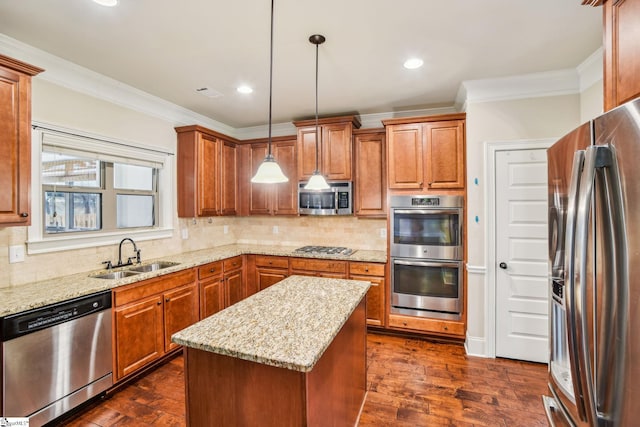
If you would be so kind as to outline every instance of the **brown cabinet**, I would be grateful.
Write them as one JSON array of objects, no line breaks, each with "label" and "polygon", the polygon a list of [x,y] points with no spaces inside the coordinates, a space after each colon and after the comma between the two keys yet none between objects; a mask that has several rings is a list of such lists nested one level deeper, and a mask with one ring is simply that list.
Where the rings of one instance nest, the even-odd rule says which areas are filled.
[{"label": "brown cabinet", "polygon": [[307,258],[291,258],[289,261],[291,275],[299,275],[346,279],[347,277],[347,262],[345,261]]},{"label": "brown cabinet", "polygon": [[31,162],[31,77],[45,70],[43,70],[2,55],[0,55],[0,154],[3,164],[0,170],[0,227],[9,226],[27,226],[31,224],[30,198]]},{"label": "brown cabinet", "polygon": [[[319,150],[318,157],[318,166],[323,176],[328,180],[352,180],[352,131],[360,127],[359,119],[355,116],[340,116],[342,117],[325,118],[318,121],[320,139],[318,143]],[[297,151],[298,179],[304,181],[308,180],[316,169],[316,129],[314,120],[292,122],[298,128],[297,137]]]},{"label": "brown cabinet", "polygon": [[604,109],[607,111],[630,100],[640,96],[640,34],[638,30],[640,26],[640,0],[609,0],[604,3]]},{"label": "brown cabinet", "polygon": [[113,291],[114,305],[115,375],[117,381],[135,372],[141,368],[158,359],[175,347],[170,340],[172,334],[198,321],[198,295],[195,280],[195,271],[191,269],[162,276],[118,288]]},{"label": "brown cabinet", "polygon": [[222,310],[225,306],[225,300],[223,274],[223,265],[221,260],[203,265],[198,268],[198,272],[200,299],[200,318],[203,319]]},{"label": "brown cabinet", "polygon": [[221,215],[235,215],[237,211],[237,169],[238,165],[236,144],[223,135],[199,126],[176,127],[178,138],[177,179],[178,217],[197,217]]},{"label": "brown cabinet", "polygon": [[355,174],[354,185],[354,204],[356,217],[386,217],[387,213],[386,198],[386,164],[385,129],[367,129],[354,131],[354,170]]},{"label": "brown cabinet", "polygon": [[225,295],[225,307],[230,306],[240,301],[245,297],[245,293],[243,267],[243,256],[238,256],[223,260]]},{"label": "brown cabinet", "polygon": [[447,115],[383,120],[386,127],[388,188],[392,190],[416,190],[421,191],[462,190],[465,186],[465,113]]},{"label": "brown cabinet", "polygon": [[368,291],[366,297],[366,316],[368,325],[384,327],[385,314],[385,297],[386,293],[385,280],[385,265],[376,263],[354,262],[350,262],[349,267],[349,279],[368,281],[373,284]]},{"label": "brown cabinet", "polygon": [[288,277],[289,267],[289,259],[286,257],[255,255],[255,281],[258,292],[272,285]]},{"label": "brown cabinet", "polygon": [[465,325],[463,321],[455,321],[445,320],[390,314],[388,328],[395,329],[405,330],[418,333],[426,333],[434,335],[451,337],[461,339],[465,337]]},{"label": "brown cabinet", "polygon": [[297,206],[297,190],[296,143],[295,137],[279,137],[272,140],[272,153],[283,172],[289,179],[287,183],[271,184],[256,184],[249,182],[268,153],[267,141],[263,140],[253,140],[249,145],[241,147],[241,164],[248,166],[245,173],[241,173],[241,215],[296,215],[298,211]]}]

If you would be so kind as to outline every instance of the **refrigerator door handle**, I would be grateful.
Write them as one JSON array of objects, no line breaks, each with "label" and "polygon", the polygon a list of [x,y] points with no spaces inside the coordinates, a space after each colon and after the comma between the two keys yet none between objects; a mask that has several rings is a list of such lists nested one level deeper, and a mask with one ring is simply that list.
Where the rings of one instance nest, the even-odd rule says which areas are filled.
[{"label": "refrigerator door handle", "polygon": [[595,382],[596,386],[595,407],[599,420],[608,425],[618,425],[623,398],[624,368],[624,356],[627,344],[628,306],[629,291],[627,238],[620,171],[618,167],[615,147],[598,145],[590,148],[595,154],[586,154],[594,156],[597,173],[594,198],[597,211],[603,218],[597,218],[598,228],[602,231],[595,237],[601,241],[601,250],[597,256],[601,259],[599,275],[602,279],[595,283],[600,288],[601,322],[596,334],[595,352]]},{"label": "refrigerator door handle", "polygon": [[575,278],[575,258],[576,240],[575,236],[578,199],[580,187],[580,179],[584,163],[584,150],[577,150],[574,155],[573,164],[567,202],[565,240],[564,280],[565,284],[565,309],[568,334],[568,347],[573,388],[577,413],[581,420],[587,421],[582,384],[579,378],[578,359],[580,353],[577,332],[577,323],[580,318],[576,315]]}]

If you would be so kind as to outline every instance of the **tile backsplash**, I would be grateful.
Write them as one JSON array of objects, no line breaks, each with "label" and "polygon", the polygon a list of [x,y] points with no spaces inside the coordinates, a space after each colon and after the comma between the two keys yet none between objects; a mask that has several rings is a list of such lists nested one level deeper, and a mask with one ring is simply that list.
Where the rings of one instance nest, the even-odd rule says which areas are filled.
[{"label": "tile backsplash", "polygon": [[[190,219],[178,218],[174,220],[175,228],[172,238],[136,242],[142,253],[142,260],[169,257],[176,254],[236,243],[262,244],[294,246],[314,245],[344,246],[356,249],[386,250],[386,238],[382,236],[380,230],[386,228],[386,219],[360,219],[353,217],[270,217],[252,216],[250,217],[219,217]],[[111,245],[33,255],[26,255],[24,262],[9,264],[9,246],[27,244],[27,227],[9,227],[0,229],[0,287],[10,287],[71,274],[100,269],[103,261],[117,259],[118,245]]]}]

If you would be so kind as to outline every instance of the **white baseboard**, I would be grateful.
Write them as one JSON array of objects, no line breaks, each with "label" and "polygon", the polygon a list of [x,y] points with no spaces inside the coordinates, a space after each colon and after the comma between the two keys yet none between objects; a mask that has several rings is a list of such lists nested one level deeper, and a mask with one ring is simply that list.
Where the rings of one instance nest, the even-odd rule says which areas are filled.
[{"label": "white baseboard", "polygon": [[465,344],[465,350],[467,355],[471,356],[482,357],[486,358],[490,356],[488,356],[486,350],[486,339],[479,337],[472,337],[467,333]]}]

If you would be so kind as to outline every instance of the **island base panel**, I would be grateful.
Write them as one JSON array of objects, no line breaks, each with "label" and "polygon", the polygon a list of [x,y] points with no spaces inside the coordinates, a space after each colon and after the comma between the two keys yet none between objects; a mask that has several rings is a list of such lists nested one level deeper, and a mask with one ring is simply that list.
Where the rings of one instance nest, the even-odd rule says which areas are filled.
[{"label": "island base panel", "polygon": [[364,298],[312,370],[306,373],[262,364],[192,348],[185,347],[185,368],[187,425],[191,427],[259,425],[263,427],[338,426],[354,426],[365,396],[366,386],[366,302]]}]

